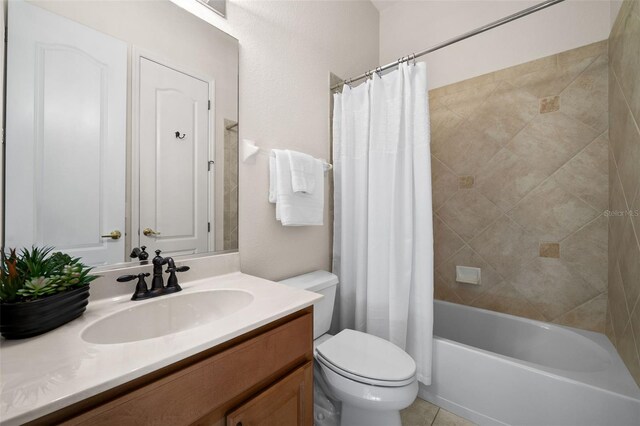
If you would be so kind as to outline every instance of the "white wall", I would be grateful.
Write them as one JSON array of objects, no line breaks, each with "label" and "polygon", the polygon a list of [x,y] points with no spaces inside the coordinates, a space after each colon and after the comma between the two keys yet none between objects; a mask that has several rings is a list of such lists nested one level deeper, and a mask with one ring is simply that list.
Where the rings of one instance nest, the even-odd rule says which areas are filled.
[{"label": "white wall", "polygon": [[[378,12],[369,1],[230,1],[228,5],[228,19],[223,19],[192,0],[171,0],[203,16],[211,23],[240,40],[240,106],[239,125],[240,137],[255,140],[263,149],[278,148],[295,149],[317,157],[329,157],[329,72],[344,76],[358,74],[378,64]],[[323,227],[284,228],[275,219],[275,207],[267,202],[268,178],[268,158],[259,155],[255,164],[240,164],[239,213],[239,245],[242,271],[270,279],[278,279],[317,269],[330,269],[331,229],[327,210]]]},{"label": "white wall", "polygon": [[[587,1],[583,0],[569,0],[521,19],[428,55],[422,59],[428,63],[429,87],[435,88],[567,50],[608,38],[611,27],[611,11],[613,7],[608,0]],[[477,0],[473,1],[403,1],[384,9],[380,14],[380,59],[382,63],[388,63],[402,56],[419,51],[540,2],[543,0],[524,0],[490,1]]]}]

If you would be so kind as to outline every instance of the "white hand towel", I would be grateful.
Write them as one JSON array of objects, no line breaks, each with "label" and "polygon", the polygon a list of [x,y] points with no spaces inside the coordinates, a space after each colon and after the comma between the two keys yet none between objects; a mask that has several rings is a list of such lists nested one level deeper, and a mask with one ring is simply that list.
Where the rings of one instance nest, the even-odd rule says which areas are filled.
[{"label": "white hand towel", "polygon": [[287,150],[289,157],[291,172],[291,178],[292,190],[296,193],[301,192],[309,194],[313,194],[316,185],[316,181],[323,179],[323,174],[317,175],[316,171],[317,171],[316,163],[320,161],[309,155],[295,151]]},{"label": "white hand towel", "polygon": [[[320,179],[316,182],[313,195],[301,192],[293,192],[291,177],[290,159],[287,151],[277,150],[272,151],[274,156],[270,174],[272,178],[270,181],[275,181],[276,219],[280,220],[283,226],[298,226],[323,225],[324,195],[324,180]],[[314,173],[323,173],[323,167],[322,162],[316,161]]]}]

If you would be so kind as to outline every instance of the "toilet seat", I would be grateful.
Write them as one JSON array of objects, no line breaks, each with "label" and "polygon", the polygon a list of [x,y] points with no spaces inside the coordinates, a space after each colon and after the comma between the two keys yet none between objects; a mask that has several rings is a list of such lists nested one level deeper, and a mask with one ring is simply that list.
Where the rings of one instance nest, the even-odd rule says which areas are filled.
[{"label": "toilet seat", "polygon": [[394,344],[375,336],[353,330],[346,329],[316,347],[316,358],[322,365],[343,377],[365,384],[384,387],[399,387],[408,385],[415,381],[416,365],[412,358],[405,352]]}]

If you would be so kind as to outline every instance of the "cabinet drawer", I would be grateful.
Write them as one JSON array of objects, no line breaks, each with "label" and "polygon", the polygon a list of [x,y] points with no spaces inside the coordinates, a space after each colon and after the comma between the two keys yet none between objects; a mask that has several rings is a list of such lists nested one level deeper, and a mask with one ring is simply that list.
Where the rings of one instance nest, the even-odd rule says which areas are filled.
[{"label": "cabinet drawer", "polygon": [[227,415],[227,426],[313,426],[313,362],[308,363],[294,371],[284,378]]},{"label": "cabinet drawer", "polygon": [[308,310],[305,314],[230,348],[195,363],[181,370],[169,374],[153,382],[83,413],[68,420],[66,424],[83,425],[185,425],[194,423],[206,416],[222,410],[226,412],[230,408],[284,375],[288,371],[312,359],[313,332],[312,315]]}]

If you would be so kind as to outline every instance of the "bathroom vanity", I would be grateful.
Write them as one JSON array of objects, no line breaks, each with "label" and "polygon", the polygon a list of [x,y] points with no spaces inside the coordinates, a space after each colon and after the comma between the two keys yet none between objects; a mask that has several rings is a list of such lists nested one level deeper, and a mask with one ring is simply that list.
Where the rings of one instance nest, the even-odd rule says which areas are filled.
[{"label": "bathroom vanity", "polygon": [[89,424],[94,425],[123,424],[221,424],[237,425],[254,423],[255,418],[280,425],[311,425],[313,416],[312,319],[311,308],[306,308],[286,317],[162,369],[38,419],[29,424]]},{"label": "bathroom vanity", "polygon": [[[313,303],[322,296],[236,272],[184,283],[182,292],[156,299],[134,302],[130,300],[130,294],[97,300],[91,304],[83,317],[45,335],[22,341],[2,341],[2,424],[92,424],[251,425],[258,420],[280,425],[311,425],[313,421]],[[111,332],[92,333],[106,323]],[[200,309],[199,299],[206,300],[207,312]],[[228,310],[211,303],[220,298]],[[235,294],[242,294],[247,303],[238,303]],[[171,322],[161,319],[171,312]],[[156,330],[152,324],[161,324]]]}]

